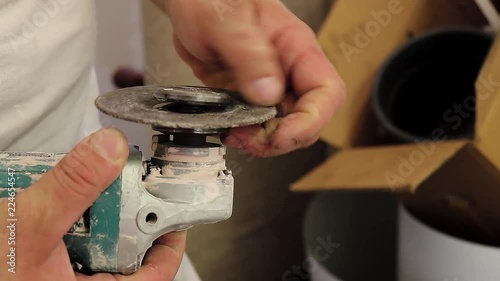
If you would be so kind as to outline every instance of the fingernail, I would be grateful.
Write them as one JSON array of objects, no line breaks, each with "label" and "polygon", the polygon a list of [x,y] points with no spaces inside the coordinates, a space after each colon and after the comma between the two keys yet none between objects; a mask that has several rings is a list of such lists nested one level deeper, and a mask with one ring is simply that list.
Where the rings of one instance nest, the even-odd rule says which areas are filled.
[{"label": "fingernail", "polygon": [[224,139],[224,144],[230,147],[236,148],[240,148],[242,146],[241,142],[235,137],[230,135],[225,138]]},{"label": "fingernail", "polygon": [[92,134],[89,140],[90,144],[94,147],[95,151],[105,158],[114,161],[120,159],[127,145],[126,137],[119,131],[114,129],[102,129]]},{"label": "fingernail", "polygon": [[290,140],[288,140],[282,143],[278,144],[275,148],[275,150],[282,151],[280,152],[286,153],[290,151],[295,149],[298,145],[298,140],[294,139]]},{"label": "fingernail", "polygon": [[252,83],[249,90],[249,94],[253,96],[258,102],[264,105],[273,105],[278,102],[281,95],[282,89],[283,88],[279,80],[275,77],[264,77],[266,78],[261,78],[257,80]]}]

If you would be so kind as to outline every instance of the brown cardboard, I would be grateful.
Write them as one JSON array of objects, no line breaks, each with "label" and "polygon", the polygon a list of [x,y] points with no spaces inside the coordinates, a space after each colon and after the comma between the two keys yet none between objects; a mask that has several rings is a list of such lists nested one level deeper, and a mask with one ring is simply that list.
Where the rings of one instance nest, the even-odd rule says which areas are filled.
[{"label": "brown cardboard", "polygon": [[500,117],[500,42],[499,36],[493,46],[488,59],[484,65],[479,78],[477,79],[476,88],[477,97],[476,100],[477,105],[476,126],[476,145],[483,154],[498,167],[500,167],[500,129],[499,127]]},{"label": "brown cardboard", "polygon": [[388,189],[404,191],[412,191],[454,156],[467,142],[463,141],[456,141],[452,142],[433,143],[414,145],[382,146],[342,150],[315,169],[293,185],[293,190],[298,191],[340,189]]},{"label": "brown cardboard", "polygon": [[[406,204],[435,221],[454,234],[461,233],[463,237],[470,237],[473,232],[483,241],[500,244],[500,208],[500,131],[499,127],[500,117],[500,35],[496,38],[476,83],[476,130],[475,139],[450,141],[441,135],[426,143],[399,145],[382,144],[377,138],[370,102],[370,93],[374,77],[384,61],[394,50],[411,37],[434,28],[456,25],[483,26],[487,23],[472,0],[338,0],[320,32],[319,40],[325,52],[346,82],[347,96],[346,104],[322,133],[321,139],[341,150],[291,186],[293,191],[343,190],[347,189],[394,190]],[[363,35],[358,35],[367,24],[373,26],[372,36],[362,46],[359,41]],[[386,15],[385,22],[380,19],[380,15]],[[378,16],[379,29],[375,28]]]},{"label": "brown cardboard", "polygon": [[[452,25],[466,24],[476,26],[482,26],[487,24],[473,1],[467,0],[337,0],[319,33],[319,40],[327,56],[334,65],[345,82],[347,87],[347,97],[345,106],[341,109],[323,132],[321,138],[333,146],[346,147],[370,144],[373,140],[373,131],[367,130],[366,122],[371,119],[369,100],[372,81],[377,70],[391,52],[408,39],[429,29]],[[368,33],[374,37],[366,35],[366,26],[379,26],[379,32]],[[383,21],[378,15],[390,14],[390,20]],[[363,38],[367,39],[363,45]]]},{"label": "brown cardboard", "polygon": [[453,161],[449,161],[419,186],[415,193],[411,194],[407,193],[401,197],[405,204],[426,213],[439,228],[455,235],[459,234],[464,238],[468,238],[500,246],[500,212],[498,208],[499,202],[498,195],[500,191],[500,174],[497,167],[493,166],[471,143],[461,149],[454,157]]}]

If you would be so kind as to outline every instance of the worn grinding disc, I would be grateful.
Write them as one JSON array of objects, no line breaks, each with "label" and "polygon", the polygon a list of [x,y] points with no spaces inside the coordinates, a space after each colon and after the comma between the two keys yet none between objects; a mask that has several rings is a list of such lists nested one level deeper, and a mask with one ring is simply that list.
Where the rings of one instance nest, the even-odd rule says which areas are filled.
[{"label": "worn grinding disc", "polygon": [[188,130],[194,132],[208,132],[263,123],[275,117],[277,113],[276,107],[266,107],[252,106],[245,103],[234,93],[218,89],[200,87],[184,86],[161,87],[157,86],[141,86],[121,89],[107,93],[97,98],[95,102],[97,108],[104,113],[116,118],[142,124],[147,124],[157,128]]}]

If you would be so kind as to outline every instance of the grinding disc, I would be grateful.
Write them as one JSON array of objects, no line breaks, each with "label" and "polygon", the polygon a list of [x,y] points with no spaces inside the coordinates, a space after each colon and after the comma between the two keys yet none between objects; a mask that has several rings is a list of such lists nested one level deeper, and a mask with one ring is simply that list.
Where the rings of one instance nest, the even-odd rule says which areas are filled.
[{"label": "grinding disc", "polygon": [[[116,118],[133,122],[150,125],[155,129],[174,132],[209,133],[231,128],[260,124],[275,117],[277,113],[276,107],[268,107],[252,106],[243,102],[237,94],[224,90],[200,87],[184,86],[163,87],[155,86],[141,86],[121,89],[107,93],[97,98],[95,102],[97,108],[104,113]],[[195,113],[179,109],[181,105],[191,105],[195,109],[200,110]]]}]

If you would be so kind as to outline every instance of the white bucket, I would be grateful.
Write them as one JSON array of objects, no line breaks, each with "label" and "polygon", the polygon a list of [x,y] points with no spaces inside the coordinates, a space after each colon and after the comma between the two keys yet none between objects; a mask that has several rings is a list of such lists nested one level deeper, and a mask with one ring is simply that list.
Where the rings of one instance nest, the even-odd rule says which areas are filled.
[{"label": "white bucket", "polygon": [[492,247],[470,242],[453,237],[438,231],[426,225],[409,213],[405,207],[399,206],[399,214],[398,281],[496,281],[500,280],[500,248]]},{"label": "white bucket", "polygon": [[[340,279],[339,279],[320,263],[317,263],[315,270],[310,270],[309,275],[310,281],[345,281]],[[311,250],[312,249],[306,248],[305,253],[306,251],[306,254],[309,259],[313,258],[314,255]]]},{"label": "white bucket", "polygon": [[[397,238],[396,228],[397,222],[397,202],[392,194],[381,192],[361,192],[349,191],[347,192],[327,192],[317,194],[311,203],[305,218],[304,231],[304,239],[305,251],[308,256],[301,265],[294,266],[284,275],[282,280],[299,281],[307,280],[305,274],[312,281],[347,281],[376,280],[393,281],[395,277],[395,261]],[[299,272],[297,276],[292,276],[292,271]]]}]

